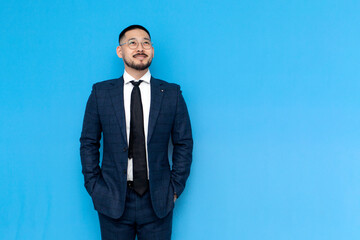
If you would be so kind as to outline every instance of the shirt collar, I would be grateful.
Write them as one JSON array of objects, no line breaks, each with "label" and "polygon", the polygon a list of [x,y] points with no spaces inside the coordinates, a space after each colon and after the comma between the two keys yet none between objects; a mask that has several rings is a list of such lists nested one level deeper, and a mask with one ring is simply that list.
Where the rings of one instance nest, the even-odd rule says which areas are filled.
[{"label": "shirt collar", "polygon": [[[129,74],[128,74],[125,69],[124,71],[123,78],[124,79],[124,83],[127,84],[131,81],[137,81],[136,79]],[[150,83],[151,76],[150,71],[149,69],[139,80],[142,80],[147,83]]]}]

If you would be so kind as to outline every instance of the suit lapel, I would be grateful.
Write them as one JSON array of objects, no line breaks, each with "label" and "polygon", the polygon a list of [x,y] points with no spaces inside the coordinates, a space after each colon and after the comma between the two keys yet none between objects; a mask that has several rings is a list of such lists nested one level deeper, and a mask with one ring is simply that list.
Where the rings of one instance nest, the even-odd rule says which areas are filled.
[{"label": "suit lapel", "polygon": [[147,142],[149,143],[153,133],[158,116],[161,107],[164,91],[162,87],[162,83],[158,80],[152,77],[151,78],[150,84],[151,88],[151,96],[150,111],[149,115],[148,132]]},{"label": "suit lapel", "polygon": [[114,83],[114,87],[109,90],[110,92],[111,99],[113,106],[115,110],[115,114],[119,124],[121,133],[123,137],[124,142],[127,142],[126,128],[125,113],[124,107],[123,86],[124,84],[123,77],[121,77]]}]

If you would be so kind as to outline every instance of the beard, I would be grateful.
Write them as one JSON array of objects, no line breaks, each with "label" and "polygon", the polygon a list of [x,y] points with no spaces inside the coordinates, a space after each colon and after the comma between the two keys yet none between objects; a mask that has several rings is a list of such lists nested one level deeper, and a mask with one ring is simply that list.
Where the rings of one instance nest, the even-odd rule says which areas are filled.
[{"label": "beard", "polygon": [[150,67],[148,66],[150,66],[152,62],[152,58],[150,57],[146,63],[141,63],[137,64],[132,60],[128,60],[127,58],[123,57],[123,60],[125,64],[129,67],[139,71],[145,70],[146,69]]}]

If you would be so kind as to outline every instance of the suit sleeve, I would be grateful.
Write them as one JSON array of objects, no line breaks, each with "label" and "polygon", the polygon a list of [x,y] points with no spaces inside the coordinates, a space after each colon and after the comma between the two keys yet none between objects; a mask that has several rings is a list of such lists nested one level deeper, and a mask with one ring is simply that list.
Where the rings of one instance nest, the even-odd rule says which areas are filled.
[{"label": "suit sleeve", "polygon": [[173,148],[172,163],[171,179],[175,194],[179,197],[185,188],[185,184],[190,172],[190,168],[192,161],[192,157],[193,143],[191,127],[190,120],[187,108],[183,97],[181,92],[180,87],[178,87],[177,96],[177,104],[175,117],[173,126],[172,131],[172,138]]},{"label": "suit sleeve", "polygon": [[101,173],[100,166],[99,167],[100,154],[99,150],[100,146],[100,142],[102,129],[98,111],[98,108],[96,96],[96,85],[94,85],[91,93],[87,102],[83,123],[82,131],[80,139],[80,152],[82,168],[82,172],[84,176],[86,191],[91,195],[96,182]]}]

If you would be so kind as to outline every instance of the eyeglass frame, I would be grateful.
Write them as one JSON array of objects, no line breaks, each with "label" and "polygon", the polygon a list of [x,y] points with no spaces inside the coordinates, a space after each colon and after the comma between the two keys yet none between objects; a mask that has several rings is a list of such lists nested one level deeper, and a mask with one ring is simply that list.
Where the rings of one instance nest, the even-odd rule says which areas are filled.
[{"label": "eyeglass frame", "polygon": [[[134,41],[137,42],[137,46],[134,48],[132,48],[128,45],[130,49],[134,50],[134,49],[138,48],[139,44],[139,41],[137,39],[133,38],[132,38],[128,40],[124,43],[118,45],[121,46],[122,46],[126,44],[129,44],[130,41]],[[140,42],[142,47],[147,50],[151,49],[152,45],[153,47],[153,42],[149,39],[147,38],[143,39],[150,42],[150,48],[146,49],[148,48],[145,48],[143,44],[144,44],[144,41],[142,41]]]}]

